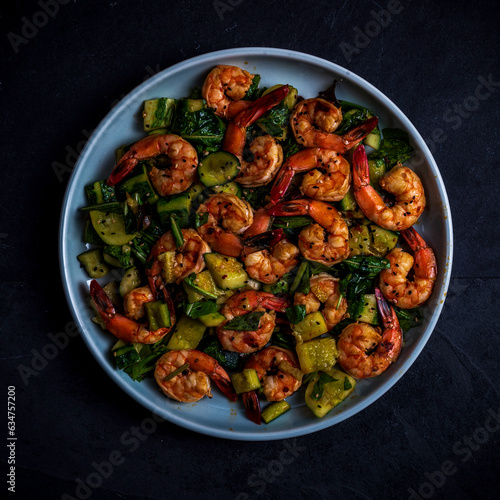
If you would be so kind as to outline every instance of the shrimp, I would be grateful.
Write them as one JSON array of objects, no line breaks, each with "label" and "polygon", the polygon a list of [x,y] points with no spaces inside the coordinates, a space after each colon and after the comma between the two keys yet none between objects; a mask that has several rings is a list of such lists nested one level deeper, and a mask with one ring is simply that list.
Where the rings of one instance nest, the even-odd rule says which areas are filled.
[{"label": "shrimp", "polygon": [[224,118],[230,119],[250,105],[252,101],[241,101],[249,89],[255,76],[246,71],[235,66],[223,65],[218,65],[210,71],[205,80],[202,89],[202,96],[206,101],[208,106],[214,109],[217,115]]},{"label": "shrimp", "polygon": [[[382,271],[379,276],[379,287],[386,299],[393,304],[404,309],[410,309],[422,305],[431,295],[437,275],[437,268],[436,259],[433,251],[413,227],[400,232],[401,234],[414,252],[414,258],[400,248],[395,248],[386,256],[392,267]],[[414,272],[414,281],[408,281],[407,276],[413,266]]]},{"label": "shrimp", "polygon": [[353,181],[355,198],[360,208],[367,217],[382,228],[394,231],[400,231],[406,229],[415,224],[424,211],[426,200],[422,183],[417,174],[407,167],[399,164],[392,168],[379,182],[382,188],[395,196],[395,204],[389,208],[374,188],[370,184],[368,160],[363,146],[358,146],[354,152],[353,157]]},{"label": "shrimp", "polygon": [[253,123],[269,110],[281,102],[289,92],[289,88],[286,84],[252,102],[250,106],[237,115],[234,119],[229,122],[224,137],[222,149],[233,154],[242,160],[246,141],[246,133],[247,127]]},{"label": "shrimp", "polygon": [[321,98],[311,98],[299,102],[295,107],[290,117],[290,124],[296,140],[299,144],[307,148],[314,147],[324,148],[333,150],[338,153],[344,153],[357,144],[373,130],[377,126],[378,118],[374,117],[367,120],[350,131],[342,135],[338,135],[334,133],[342,121],[342,116],[341,109],[331,102]]},{"label": "shrimp", "polygon": [[[228,299],[220,311],[221,314],[225,316],[226,320],[217,327],[216,333],[224,349],[235,352],[244,353],[250,353],[258,350],[265,346],[270,339],[275,327],[276,311],[284,312],[286,308],[289,304],[287,299],[277,297],[270,293],[249,290],[235,294]],[[232,330],[226,329],[226,324],[234,318],[252,313],[259,313],[263,313],[259,319],[258,327],[255,331],[247,330]]]},{"label": "shrimp", "polygon": [[131,319],[137,320],[142,318],[145,314],[145,309],[144,304],[155,300],[155,297],[149,286],[144,286],[133,289],[124,296],[124,306],[125,316]]},{"label": "shrimp", "polygon": [[[128,317],[117,313],[115,308],[102,288],[96,280],[92,280],[90,287],[90,294],[93,301],[108,330],[116,337],[126,342],[149,344],[155,343],[162,339],[171,329],[175,321],[175,312],[170,301],[169,304],[170,317],[172,326],[160,328],[154,331],[150,330],[147,326]],[[149,300],[144,301],[149,303]]]},{"label": "shrimp", "polygon": [[355,378],[368,378],[380,375],[393,363],[398,359],[403,343],[402,331],[394,309],[387,303],[380,290],[376,287],[375,292],[379,311],[382,318],[384,329],[380,335],[380,328],[376,329],[368,324],[359,322],[348,325],[342,332],[337,343],[339,354],[338,362],[347,373]]},{"label": "shrimp", "polygon": [[255,158],[249,162],[240,157],[241,168],[239,174],[234,180],[244,186],[251,187],[256,187],[265,185],[273,180],[281,166],[283,161],[283,151],[281,145],[272,137],[268,135],[264,135],[254,139],[250,145],[250,151]]},{"label": "shrimp", "polygon": [[268,248],[252,252],[245,256],[243,260],[248,274],[252,279],[268,284],[275,284],[285,274],[290,271],[298,264],[300,251],[297,246],[285,239],[282,239]]},{"label": "shrimp", "polygon": [[[149,258],[153,260],[152,266],[146,272],[150,282],[151,289],[156,290],[160,282],[169,283],[179,283],[191,273],[199,273],[204,269],[205,265],[203,255],[211,251],[210,247],[198,233],[193,229],[181,229],[184,242],[180,247],[176,246],[175,240],[172,232],[170,231],[161,236],[152,248]],[[175,252],[175,256],[167,261],[161,256],[166,252]]]},{"label": "shrimp", "polygon": [[280,401],[291,395],[299,389],[302,382],[299,364],[294,354],[289,350],[280,347],[270,346],[250,356],[245,365],[246,369],[255,369],[263,388],[263,393],[268,401]]},{"label": "shrimp", "polygon": [[111,186],[116,184],[132,171],[139,161],[154,159],[160,155],[166,155],[166,160],[160,157],[156,161],[157,166],[153,166],[149,172],[149,176],[155,188],[162,197],[180,193],[189,188],[195,179],[198,160],[195,148],[188,142],[179,136],[172,134],[161,135],[155,134],[146,137],[135,143],[131,147],[117,163],[107,182]]},{"label": "shrimp", "polygon": [[210,196],[198,209],[198,214],[208,214],[208,220],[197,229],[201,237],[216,251],[225,255],[239,257],[243,249],[241,239],[238,235],[243,233],[253,224],[253,210],[250,204],[246,201],[234,195],[226,193],[221,193]]},{"label": "shrimp", "polygon": [[268,213],[272,215],[309,215],[317,222],[304,228],[300,233],[298,239],[298,245],[301,253],[306,259],[316,261],[328,266],[332,266],[347,258],[350,252],[348,227],[338,211],[332,206],[322,201],[302,199],[288,202],[282,202],[269,209]]},{"label": "shrimp", "polygon": [[303,178],[301,186],[301,193],[310,198],[323,201],[340,201],[350,188],[350,166],[347,160],[333,150],[321,148],[307,148],[289,157],[283,166],[271,190],[271,203],[276,203],[282,200],[295,175],[302,172],[309,172]]},{"label": "shrimp", "polygon": [[304,293],[294,293],[294,305],[306,305],[306,315],[320,310],[328,329],[330,330],[343,319],[347,309],[347,301],[340,291],[339,284],[339,280],[326,273],[321,273],[311,277],[310,282],[310,292],[306,294]]},{"label": "shrimp", "polygon": [[184,350],[171,350],[158,359],[154,373],[155,379],[165,395],[180,402],[197,402],[205,396],[212,397],[210,383],[210,378],[231,401],[236,401],[236,396],[229,375],[215,359],[200,351],[192,349]]}]

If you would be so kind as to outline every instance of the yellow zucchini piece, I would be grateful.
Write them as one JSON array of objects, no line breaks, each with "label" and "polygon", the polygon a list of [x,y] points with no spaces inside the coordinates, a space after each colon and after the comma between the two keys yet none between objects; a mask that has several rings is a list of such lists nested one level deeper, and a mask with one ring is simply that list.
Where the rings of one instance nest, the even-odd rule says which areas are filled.
[{"label": "yellow zucchini piece", "polygon": [[329,370],[335,365],[338,355],[335,340],[332,338],[325,338],[321,339],[315,339],[301,344],[297,344],[296,350],[301,370],[304,374],[306,374],[321,370]]},{"label": "yellow zucchini piece", "polygon": [[367,225],[356,224],[349,229],[349,246],[351,250],[350,256],[359,255],[370,255],[374,252],[371,251],[372,239],[372,235]]},{"label": "yellow zucchini piece", "polygon": [[224,290],[229,290],[243,288],[247,283],[249,278],[243,267],[243,264],[233,257],[225,256],[214,252],[204,254],[204,258],[208,269],[212,275],[216,286]]},{"label": "yellow zucchini piece", "polygon": [[210,327],[215,327],[219,325],[226,320],[225,316],[221,314],[218,312],[213,312],[215,313],[211,313],[198,317],[197,320],[201,321],[205,326]]},{"label": "yellow zucchini piece", "polygon": [[161,265],[162,275],[166,283],[174,283],[176,279],[174,271],[176,263],[176,251],[167,251],[158,255],[158,260]]},{"label": "yellow zucchini piece", "polygon": [[167,348],[172,350],[187,349],[196,349],[207,327],[197,320],[191,318],[184,314],[175,325],[172,335],[167,345]]},{"label": "yellow zucchini piece", "polygon": [[356,380],[338,369],[331,369],[324,372],[329,376],[336,380],[323,384],[323,394],[317,399],[312,398],[316,382],[320,379],[321,374],[318,373],[308,385],[306,389],[305,400],[307,405],[316,416],[320,418],[324,416],[336,406],[343,401],[354,391],[356,384]]},{"label": "yellow zucchini piece", "polygon": [[398,234],[392,231],[384,229],[374,224],[369,226],[371,232],[372,238],[372,243],[371,247],[376,256],[384,257],[397,245],[398,241]]},{"label": "yellow zucchini piece", "polygon": [[313,313],[306,315],[304,319],[298,323],[292,326],[293,328],[293,333],[296,337],[298,341],[307,341],[319,336],[323,334],[328,332],[328,328],[322,314],[318,311]]},{"label": "yellow zucchini piece", "polygon": [[103,252],[99,249],[92,249],[84,252],[78,255],[77,258],[83,265],[89,277],[96,279],[106,276],[109,272],[109,268],[103,258]]},{"label": "yellow zucchini piece", "polygon": [[119,289],[119,294],[123,297],[128,293],[141,285],[141,280],[139,272],[136,267],[132,267],[127,269],[120,282]]},{"label": "yellow zucchini piece", "polygon": [[[211,274],[209,270],[205,270],[197,275],[193,282],[194,285],[200,288],[205,291],[213,294],[217,296],[225,295],[226,291],[222,290],[217,287]],[[183,280],[183,287],[187,295],[188,302],[191,303],[198,302],[204,300],[206,297],[201,294]]]},{"label": "yellow zucchini piece", "polygon": [[241,372],[232,374],[231,376],[231,380],[236,393],[239,394],[246,392],[259,389],[261,386],[256,369],[245,369]]}]

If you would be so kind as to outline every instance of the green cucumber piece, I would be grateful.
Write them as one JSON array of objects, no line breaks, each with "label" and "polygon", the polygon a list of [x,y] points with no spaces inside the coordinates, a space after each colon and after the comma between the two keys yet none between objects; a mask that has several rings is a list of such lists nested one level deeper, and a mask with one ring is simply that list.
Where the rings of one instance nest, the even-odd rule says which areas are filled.
[{"label": "green cucumber piece", "polygon": [[136,267],[132,267],[127,269],[120,282],[119,287],[119,294],[123,297],[128,293],[141,285],[141,280],[139,272]]},{"label": "green cucumber piece", "polygon": [[189,221],[190,213],[199,196],[204,190],[203,186],[199,183],[195,183],[185,192],[180,194],[162,198],[160,198],[156,206],[161,226],[167,226],[170,222],[170,216],[174,216],[180,228],[187,228],[189,225]]},{"label": "green cucumber piece", "polygon": [[207,187],[212,187],[226,184],[234,179],[238,174],[240,170],[240,163],[238,158],[234,155],[230,153],[222,151],[212,153],[202,159],[198,166],[198,175],[201,183]]},{"label": "green cucumber piece", "polygon": [[200,316],[197,319],[203,323],[206,327],[214,327],[218,326],[226,320],[225,316],[218,312],[215,312]]},{"label": "green cucumber piece", "polygon": [[82,263],[90,277],[95,279],[105,276],[109,273],[109,268],[104,261],[101,249],[92,249],[84,252],[77,256],[78,260]]},{"label": "green cucumber piece", "polygon": [[155,331],[161,328],[169,328],[171,325],[170,311],[169,310],[168,304],[162,301],[154,301],[145,303],[145,307],[146,315],[148,322],[150,330]]},{"label": "green cucumber piece", "polygon": [[261,388],[261,384],[256,369],[245,369],[241,372],[230,375],[231,379],[236,394],[240,394],[251,391]]},{"label": "green cucumber piece", "polygon": [[377,256],[384,257],[397,245],[399,237],[398,233],[382,228],[374,224],[369,226],[371,232],[372,238],[372,249]]},{"label": "green cucumber piece", "polygon": [[367,323],[373,325],[378,325],[380,324],[375,294],[363,294],[356,311],[353,315],[353,320]]},{"label": "green cucumber piece", "polygon": [[292,408],[287,401],[283,400],[281,401],[273,403],[264,409],[261,413],[261,417],[263,421],[267,424],[285,413]]},{"label": "green cucumber piece", "polygon": [[128,178],[121,183],[118,188],[118,192],[124,199],[127,193],[133,197],[138,194],[142,203],[147,202],[153,204],[157,202],[159,198],[152,186],[147,171],[146,166],[142,164],[137,175]]},{"label": "green cucumber piece", "polygon": [[349,246],[351,250],[350,256],[357,255],[372,255],[373,253],[371,249],[372,241],[372,234],[369,229],[367,225],[357,224],[350,227],[349,230]]},{"label": "green cucumber piece", "polygon": [[124,216],[118,213],[106,212],[99,210],[91,210],[89,213],[92,224],[96,232],[103,242],[109,245],[125,245],[135,238],[136,234],[127,234],[125,223]]},{"label": "green cucumber piece", "polygon": [[241,198],[242,196],[242,190],[241,186],[237,182],[231,181],[227,183],[227,184],[215,186],[211,188],[214,193],[225,193],[234,195]]},{"label": "green cucumber piece", "polygon": [[160,98],[158,99],[153,99],[144,101],[143,120],[143,126],[145,131],[150,131],[163,128],[169,128],[171,125],[175,110],[176,100],[169,98]]},{"label": "green cucumber piece", "polygon": [[90,205],[114,202],[117,201],[116,197],[115,188],[107,185],[106,180],[100,180],[86,186],[85,191]]},{"label": "green cucumber piece", "polygon": [[167,345],[167,348],[172,350],[185,349],[196,349],[204,334],[207,327],[196,319],[189,318],[187,315],[183,315],[175,325],[172,335]]},{"label": "green cucumber piece", "polygon": [[205,263],[212,276],[217,287],[223,290],[230,290],[242,288],[248,283],[249,278],[243,267],[243,264],[233,257],[226,256],[213,252],[204,254]]}]

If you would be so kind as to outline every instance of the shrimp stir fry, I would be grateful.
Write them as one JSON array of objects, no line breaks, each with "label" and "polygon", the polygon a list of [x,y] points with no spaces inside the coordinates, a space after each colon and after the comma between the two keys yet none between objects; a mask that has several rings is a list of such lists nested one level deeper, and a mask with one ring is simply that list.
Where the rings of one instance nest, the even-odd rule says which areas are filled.
[{"label": "shrimp stir fry", "polygon": [[197,212],[199,215],[207,214],[207,221],[198,228],[198,232],[203,239],[216,251],[225,255],[238,257],[244,249],[239,235],[243,233],[253,224],[253,210],[248,202],[234,195],[226,193],[220,193],[215,195],[210,196],[206,202],[200,205]]},{"label": "shrimp stir fry", "polygon": [[353,160],[353,176],[354,192],[358,205],[366,216],[382,228],[394,231],[400,231],[406,229],[415,224],[424,211],[426,200],[422,183],[417,174],[407,167],[399,164],[392,168],[379,182],[382,188],[395,196],[395,204],[389,208],[384,201],[370,183],[368,161],[364,147],[360,146],[354,151]]},{"label": "shrimp stir fry", "polygon": [[250,88],[254,76],[248,72],[235,66],[223,65],[218,65],[209,73],[205,80],[202,90],[202,96],[206,101],[208,106],[214,109],[216,114],[221,117],[230,119],[247,107],[250,101],[241,101]]},{"label": "shrimp stir fry", "polygon": [[280,172],[271,191],[271,202],[276,203],[282,200],[296,173],[309,172],[303,177],[301,188],[302,194],[312,199],[331,202],[341,200],[346,194],[350,186],[350,166],[346,159],[333,150],[321,148],[307,148],[289,157]]},{"label": "shrimp stir fry", "polygon": [[[392,268],[381,271],[379,278],[379,285],[380,289],[388,301],[403,309],[410,309],[422,305],[431,295],[437,275],[437,266],[434,253],[414,228],[409,228],[400,233],[414,252],[414,257],[399,248],[394,248],[387,256]],[[407,276],[413,266],[414,276],[413,281],[408,281]]]},{"label": "shrimp stir fry", "polygon": [[[129,297],[127,307],[128,316],[119,314],[102,288],[96,280],[93,280],[90,285],[90,295],[108,331],[121,340],[128,342],[147,344],[152,344],[157,342],[163,338],[172,328],[160,328],[154,331],[146,325],[135,320],[133,316],[142,315],[140,309],[143,304],[147,302],[151,302],[151,297],[147,291],[136,292],[133,297]],[[171,304],[169,304],[171,323],[175,324],[175,312]]]},{"label": "shrimp stir fry", "polygon": [[149,176],[153,185],[160,195],[165,196],[181,193],[188,189],[195,180],[198,158],[195,148],[188,142],[179,136],[172,134],[163,135],[155,134],[146,137],[135,143],[131,147],[118,162],[108,180],[108,185],[114,186],[132,171],[139,161],[158,159],[157,165],[152,167],[149,172]]},{"label": "shrimp stir fry", "polygon": [[380,375],[393,363],[397,360],[403,344],[402,332],[398,319],[394,310],[387,302],[378,288],[375,291],[379,312],[382,318],[384,329],[381,335],[377,329],[366,323],[351,323],[342,331],[337,344],[339,355],[338,362],[347,373],[355,378],[368,378]]},{"label": "shrimp stir fry", "polygon": [[154,376],[160,388],[168,397],[181,402],[197,402],[205,396],[212,397],[210,379],[214,382],[230,401],[236,401],[236,395],[233,390],[230,377],[215,359],[200,351],[187,349],[185,350],[173,350],[166,353],[157,361]]},{"label": "shrimp stir fry", "polygon": [[297,143],[307,148],[319,147],[329,149],[339,153],[344,153],[360,142],[365,137],[377,126],[378,120],[376,117],[368,119],[363,123],[350,131],[342,135],[338,135],[333,132],[339,127],[342,120],[342,116],[341,109],[335,106],[333,103],[321,98],[312,98],[301,101],[297,104],[290,118],[290,123]]},{"label": "shrimp stir fry", "polygon": [[[276,311],[283,312],[288,304],[287,299],[277,297],[270,293],[255,291],[245,291],[235,294],[227,300],[220,312],[227,319],[217,327],[217,335],[224,349],[235,352],[246,353],[254,352],[265,346],[270,339],[275,327]],[[227,327],[227,323],[237,317],[259,312],[263,314],[260,316],[257,329],[253,331],[245,330],[232,330]]]},{"label": "shrimp stir fry", "polygon": [[306,294],[304,293],[294,293],[294,305],[306,305],[306,314],[320,311],[324,319],[328,329],[330,330],[343,319],[347,311],[347,301],[340,291],[339,284],[339,280],[326,273],[320,273],[310,278],[310,292]]},{"label": "shrimp stir fry", "polygon": [[347,258],[350,252],[348,227],[338,211],[331,205],[320,201],[304,199],[279,203],[267,211],[272,215],[288,216],[295,215],[310,215],[316,223],[308,226],[300,232],[298,239],[298,245],[301,253],[306,259],[316,261],[328,266],[332,266]]}]

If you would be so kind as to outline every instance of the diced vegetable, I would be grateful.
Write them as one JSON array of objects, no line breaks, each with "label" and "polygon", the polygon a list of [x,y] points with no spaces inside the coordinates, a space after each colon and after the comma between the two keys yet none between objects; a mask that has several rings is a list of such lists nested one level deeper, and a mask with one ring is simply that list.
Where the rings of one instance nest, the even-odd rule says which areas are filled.
[{"label": "diced vegetable", "polygon": [[130,245],[114,246],[108,245],[103,248],[103,256],[105,261],[112,266],[126,269],[131,267],[131,249]]},{"label": "diced vegetable", "polygon": [[171,337],[167,345],[167,348],[172,350],[185,349],[196,349],[207,327],[197,320],[193,319],[186,315],[183,315],[176,323]]},{"label": "diced vegetable", "polygon": [[176,280],[175,268],[176,268],[176,251],[167,251],[158,255],[157,259],[161,265],[162,275],[166,283],[174,283]]},{"label": "diced vegetable", "polygon": [[193,273],[183,280],[183,287],[187,295],[188,302],[191,303],[197,302],[203,300],[204,298],[215,299],[219,296],[224,295],[225,292],[217,287],[209,270],[205,270],[198,274]]},{"label": "diced vegetable", "polygon": [[[285,140],[287,136],[289,119],[290,114],[294,107],[297,101],[298,95],[297,89],[289,85],[288,84],[289,91],[286,97],[277,105],[257,120],[257,124],[268,134],[276,138],[281,141]],[[279,84],[271,87],[262,94],[265,95],[273,91],[282,86]]]},{"label": "diced vegetable", "polygon": [[285,413],[292,408],[287,401],[283,400],[281,401],[273,403],[267,407],[262,411],[261,416],[262,420],[267,424]]},{"label": "diced vegetable", "polygon": [[353,320],[371,324],[374,325],[379,325],[379,319],[376,299],[374,294],[363,294],[360,301],[359,301],[355,311],[352,316]]},{"label": "diced vegetable", "polygon": [[140,359],[139,353],[134,344],[127,343],[119,339],[112,348],[112,352],[115,360],[116,365],[119,369],[123,369],[130,365],[139,361]]},{"label": "diced vegetable", "polygon": [[297,354],[302,372],[306,374],[321,370],[326,370],[330,369],[335,365],[338,354],[335,341],[333,338],[323,338],[321,339],[316,339],[300,344],[299,342],[296,347]]},{"label": "diced vegetable", "polygon": [[120,282],[119,287],[119,294],[123,297],[128,293],[136,288],[140,286],[141,282],[139,271],[136,267],[132,267],[127,269]]},{"label": "diced vegetable", "polygon": [[224,350],[216,336],[206,336],[201,341],[198,349],[214,358],[224,368],[228,370],[242,370],[241,366],[245,358],[240,353]]},{"label": "diced vegetable", "polygon": [[157,202],[158,196],[155,192],[151,184],[147,171],[146,166],[143,164],[133,172],[138,171],[136,175],[127,177],[123,182],[121,182],[117,188],[118,193],[124,198],[126,193],[132,196],[136,194],[138,195],[143,203],[148,202],[152,204]]},{"label": "diced vegetable", "polygon": [[371,255],[372,253],[371,247],[372,241],[372,236],[368,226],[359,224],[357,224],[349,228],[349,246],[351,250],[350,255]]},{"label": "diced vegetable", "polygon": [[77,256],[78,260],[82,263],[89,276],[92,278],[100,278],[107,275],[109,272],[109,268],[103,259],[102,251],[99,249],[92,249],[84,252]]},{"label": "diced vegetable", "polygon": [[209,300],[205,300],[197,302],[184,304],[184,310],[186,314],[190,317],[194,319],[198,319],[199,317],[217,312],[217,307],[215,301]]},{"label": "diced vegetable", "polygon": [[397,245],[399,237],[398,233],[382,228],[374,224],[373,223],[370,227],[372,238],[372,243],[371,247],[376,256],[384,257]]},{"label": "diced vegetable", "polygon": [[176,99],[167,98],[160,98],[158,99],[153,99],[144,101],[143,120],[143,126],[145,131],[150,131],[162,128],[170,128],[175,110]]},{"label": "diced vegetable", "polygon": [[224,193],[231,194],[235,196],[242,197],[242,190],[241,186],[237,182],[231,181],[226,184],[214,186],[211,188],[214,193]]},{"label": "diced vegetable", "polygon": [[100,210],[91,210],[89,213],[92,224],[96,232],[103,242],[109,245],[123,245],[129,243],[137,234],[127,234],[125,227],[125,221],[123,215],[117,213],[98,211]]},{"label": "diced vegetable", "polygon": [[179,227],[184,228],[188,227],[190,213],[194,203],[203,191],[203,187],[199,183],[195,183],[185,192],[180,194],[167,197],[160,198],[156,206],[160,222],[163,227],[167,227],[170,223],[170,217],[174,215],[179,226]]},{"label": "diced vegetable", "polygon": [[198,169],[198,175],[201,182],[204,186],[209,187],[220,186],[226,184],[234,179],[238,175],[240,168],[240,163],[238,158],[234,155],[230,153],[222,151],[212,153],[205,157],[199,162]]},{"label": "diced vegetable", "polygon": [[306,389],[305,400],[307,405],[317,417],[321,418],[324,416],[336,406],[343,401],[354,391],[356,384],[355,379],[336,369],[332,369],[324,372],[316,374],[313,379],[308,385]]},{"label": "diced vegetable", "polygon": [[250,391],[259,389],[261,386],[256,369],[244,369],[242,372],[233,374],[231,376],[231,380],[236,393],[239,394]]},{"label": "diced vegetable", "polygon": [[311,313],[305,316],[305,318],[300,322],[294,325],[293,326],[293,332],[299,342],[302,341],[307,341],[317,337],[327,332],[328,332],[328,328],[321,312],[317,311],[318,312]]},{"label": "diced vegetable", "polygon": [[221,314],[218,312],[212,312],[214,313],[209,313],[198,317],[197,319],[205,325],[205,326],[210,327],[215,327],[219,325],[225,321],[226,320],[225,316]]},{"label": "diced vegetable", "polygon": [[145,303],[145,307],[146,315],[149,327],[150,330],[155,331],[161,328],[168,328],[171,326],[171,322],[170,313],[168,305],[164,302],[160,301],[154,301]]},{"label": "diced vegetable", "polygon": [[208,269],[211,273],[217,287],[221,288],[223,290],[229,290],[243,288],[249,279],[248,275],[243,268],[243,264],[233,257],[225,256],[214,252],[204,254],[204,258]]},{"label": "diced vegetable", "polygon": [[99,180],[85,187],[86,194],[90,205],[108,203],[117,201],[115,192],[115,188],[107,185],[106,180]]}]

